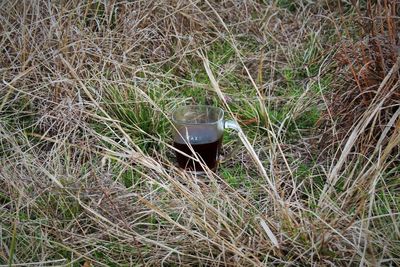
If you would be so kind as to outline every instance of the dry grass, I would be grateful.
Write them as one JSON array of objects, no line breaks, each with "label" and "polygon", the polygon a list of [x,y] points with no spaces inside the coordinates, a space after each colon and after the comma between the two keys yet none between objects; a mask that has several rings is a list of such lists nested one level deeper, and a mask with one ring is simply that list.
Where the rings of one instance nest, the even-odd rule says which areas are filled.
[{"label": "dry grass", "polygon": [[[364,10],[376,17],[384,11],[372,5],[365,9],[361,6],[342,5],[339,17],[335,3],[312,4],[308,1],[126,1],[34,1],[0,1],[0,156],[0,265],[16,266],[82,265],[87,266],[157,266],[161,265],[248,266],[277,265],[328,266],[347,265],[400,265],[399,192],[399,75],[396,51],[377,55],[369,45],[363,49],[374,52],[351,65],[353,73],[343,65],[333,65],[338,41],[337,31],[351,29],[343,47],[348,61],[363,46],[345,46],[366,36],[361,30],[347,26],[363,21]],[[194,176],[175,167],[171,139],[170,113],[174,107],[184,103],[208,103],[224,107],[242,126],[241,145],[235,157],[221,164],[217,173],[210,172],[205,176]],[[353,77],[361,98],[370,98],[367,105],[354,105],[357,116],[343,135],[341,113],[331,109],[331,96],[343,95],[348,85],[341,83],[336,71],[347,71],[347,77]],[[365,64],[372,59],[385,60],[378,79],[374,79],[373,88],[386,93],[378,97],[371,97],[368,71],[376,71],[379,65]],[[386,28],[389,34],[380,36],[395,48],[399,46],[394,25],[398,25],[398,17],[389,14]],[[328,116],[329,138],[314,126],[326,110]],[[225,154],[233,149],[235,137],[226,136]],[[331,145],[318,150],[314,144],[322,137]],[[360,144],[367,144],[374,149],[359,151]],[[400,4],[391,5],[395,12]]]},{"label": "dry grass", "polygon": [[[400,26],[400,21],[396,16],[399,10],[400,3],[396,1],[389,2],[385,1],[379,1],[374,5],[368,0],[365,6],[355,5],[357,14],[366,14],[359,17],[356,24],[361,34],[355,38],[348,28],[344,28],[344,34],[340,36],[341,42],[335,58],[340,66],[336,71],[343,81],[340,85],[336,87],[330,104],[329,111],[338,123],[339,130],[335,137],[329,136],[329,140],[333,141],[346,139],[346,136],[357,123],[367,110],[380,105],[376,118],[366,127],[364,136],[359,138],[355,146],[355,150],[366,155],[374,149],[384,129],[391,128],[394,123],[388,124],[391,119],[396,120],[393,116],[397,110],[400,101],[399,80],[399,69],[400,59],[398,49],[400,38],[397,33]],[[327,130],[328,134],[333,132]]]}]

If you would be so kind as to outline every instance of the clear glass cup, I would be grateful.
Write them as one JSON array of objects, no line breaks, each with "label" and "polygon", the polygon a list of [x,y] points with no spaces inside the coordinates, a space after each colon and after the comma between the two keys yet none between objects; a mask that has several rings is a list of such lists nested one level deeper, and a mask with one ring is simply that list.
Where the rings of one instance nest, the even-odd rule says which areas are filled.
[{"label": "clear glass cup", "polygon": [[177,150],[175,154],[179,167],[190,171],[203,172],[205,166],[214,171],[217,169],[219,154],[222,145],[223,133],[225,128],[230,128],[239,131],[241,127],[235,122],[230,120],[224,121],[224,111],[220,108],[212,106],[202,105],[189,105],[177,108],[172,115],[172,120],[174,124],[174,146]]}]

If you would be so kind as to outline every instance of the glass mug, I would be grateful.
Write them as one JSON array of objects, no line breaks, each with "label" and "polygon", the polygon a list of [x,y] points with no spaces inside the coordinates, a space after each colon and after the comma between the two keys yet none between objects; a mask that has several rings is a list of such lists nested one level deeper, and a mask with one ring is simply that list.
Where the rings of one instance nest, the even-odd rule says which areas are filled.
[{"label": "glass mug", "polygon": [[179,167],[186,170],[197,172],[204,172],[203,163],[210,169],[214,171],[217,169],[219,153],[222,145],[223,133],[225,128],[233,129],[239,132],[240,128],[236,122],[230,120],[224,121],[224,111],[220,108],[212,106],[202,105],[190,105],[177,108],[172,115],[172,120],[175,127],[174,132],[174,146],[177,150],[175,153]]}]

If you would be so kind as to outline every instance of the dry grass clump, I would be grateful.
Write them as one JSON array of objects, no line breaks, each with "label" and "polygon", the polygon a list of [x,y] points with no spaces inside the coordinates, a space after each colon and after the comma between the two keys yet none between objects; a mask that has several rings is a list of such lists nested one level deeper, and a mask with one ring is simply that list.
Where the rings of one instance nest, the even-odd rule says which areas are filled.
[{"label": "dry grass clump", "polygon": [[[335,57],[337,63],[338,85],[335,89],[334,94],[329,105],[329,114],[335,121],[337,131],[328,131],[329,139],[336,143],[345,140],[367,111],[379,106],[379,110],[375,113],[358,138],[354,147],[355,151],[367,155],[375,149],[379,139],[394,132],[400,100],[399,69],[400,60],[399,55],[400,38],[398,32],[400,25],[400,20],[397,15],[400,9],[400,1],[367,1],[364,6],[353,4],[357,14],[356,25],[352,24],[340,30],[345,32]],[[354,39],[355,34],[360,34],[360,38]]]},{"label": "dry grass clump", "polygon": [[[184,266],[347,265],[399,264],[399,229],[398,168],[393,164],[400,134],[392,126],[398,123],[396,110],[388,122],[381,113],[382,107],[395,109],[397,103],[391,97],[399,95],[387,85],[399,85],[392,70],[397,62],[383,54],[385,64],[377,82],[367,85],[385,92],[381,97],[367,91],[359,96],[372,98],[361,114],[348,138],[338,135],[345,144],[338,156],[321,160],[320,153],[312,151],[310,143],[317,138],[314,127],[328,95],[326,91],[331,79],[329,51],[325,51],[336,14],[308,2],[272,1],[268,2],[250,1],[48,1],[0,1],[0,264],[14,266],[73,266],[139,266],[180,265]],[[198,176],[183,171],[175,166],[171,141],[170,110],[183,103],[208,103],[225,107],[229,117],[242,121],[243,130],[238,134],[242,144],[235,157],[221,164],[217,173]],[[367,165],[362,156],[350,157],[358,136],[372,125],[387,123],[376,144],[380,145]],[[355,63],[351,66],[359,71],[377,72],[377,62],[358,69]],[[236,137],[226,136],[225,150],[229,152]],[[359,78],[360,87],[364,88],[367,81]],[[344,21],[357,12],[342,16]],[[373,51],[369,43],[363,50]]]}]

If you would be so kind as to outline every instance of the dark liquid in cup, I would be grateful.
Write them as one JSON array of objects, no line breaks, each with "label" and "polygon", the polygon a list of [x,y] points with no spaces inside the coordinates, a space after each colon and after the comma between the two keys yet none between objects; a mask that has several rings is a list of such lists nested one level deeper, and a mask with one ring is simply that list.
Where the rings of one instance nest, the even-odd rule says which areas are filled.
[{"label": "dark liquid in cup", "polygon": [[[201,138],[204,137],[201,133],[197,133],[198,139],[202,140],[198,143],[190,143],[195,153],[199,156],[200,160],[206,164],[210,170],[215,170],[217,166],[217,161],[218,155],[222,142],[222,136],[218,139],[213,138],[214,140],[209,141],[207,137],[207,133],[205,133],[205,138]],[[204,171],[200,163],[176,151],[176,155],[177,161],[180,167],[188,170],[199,171]],[[196,158],[193,154],[189,146],[185,143],[175,142],[174,143],[174,147],[188,155],[193,156],[191,157]]]}]

